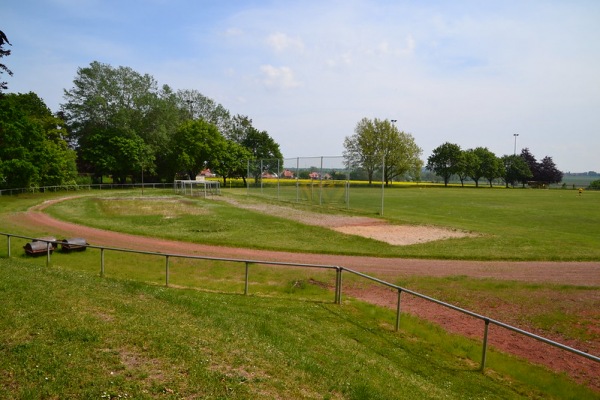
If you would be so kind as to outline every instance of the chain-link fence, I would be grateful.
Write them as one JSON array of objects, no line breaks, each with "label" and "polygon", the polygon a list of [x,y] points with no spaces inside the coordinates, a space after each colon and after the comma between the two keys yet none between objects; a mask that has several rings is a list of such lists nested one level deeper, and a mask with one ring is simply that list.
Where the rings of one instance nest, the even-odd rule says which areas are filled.
[{"label": "chain-link fence", "polygon": [[358,200],[362,208],[366,207],[370,209],[374,208],[382,211],[383,187],[381,180],[381,168],[373,171],[370,184],[368,172],[358,168],[349,167],[343,156],[320,156],[318,157],[302,157],[282,159],[273,159],[251,160],[247,161],[247,189],[249,194],[260,195],[280,200],[315,205],[325,205],[342,208],[351,208],[354,193],[359,196]]}]

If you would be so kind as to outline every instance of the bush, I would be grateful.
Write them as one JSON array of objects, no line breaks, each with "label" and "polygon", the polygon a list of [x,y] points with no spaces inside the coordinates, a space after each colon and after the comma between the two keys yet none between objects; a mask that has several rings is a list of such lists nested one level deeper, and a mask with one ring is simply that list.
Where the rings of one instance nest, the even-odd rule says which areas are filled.
[{"label": "bush", "polygon": [[600,190],[600,180],[594,180],[596,181],[592,181],[589,186],[588,189],[595,190]]}]

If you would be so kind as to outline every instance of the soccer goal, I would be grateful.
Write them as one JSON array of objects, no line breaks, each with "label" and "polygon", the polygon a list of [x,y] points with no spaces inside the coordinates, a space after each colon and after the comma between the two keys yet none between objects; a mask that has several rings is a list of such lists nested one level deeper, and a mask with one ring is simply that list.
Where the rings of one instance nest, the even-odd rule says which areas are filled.
[{"label": "soccer goal", "polygon": [[199,179],[195,180],[174,180],[174,189],[175,193],[180,194],[194,196],[202,196],[206,197],[209,195],[220,195],[220,181],[207,180],[203,179]]}]

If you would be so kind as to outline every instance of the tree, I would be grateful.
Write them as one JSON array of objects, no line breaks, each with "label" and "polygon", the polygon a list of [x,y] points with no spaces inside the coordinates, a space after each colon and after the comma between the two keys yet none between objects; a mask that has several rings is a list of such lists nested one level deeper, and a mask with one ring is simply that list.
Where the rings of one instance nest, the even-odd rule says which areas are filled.
[{"label": "tree", "polygon": [[[0,30],[0,58],[11,55],[11,50],[7,50],[3,49],[5,43],[12,46],[8,40],[4,32]],[[4,64],[0,62],[0,74],[6,73],[10,76],[13,75],[12,71]],[[7,89],[7,82],[0,82],[0,95],[2,95],[2,92]]]},{"label": "tree", "polygon": [[217,160],[214,166],[214,172],[223,177],[223,185],[226,186],[228,178],[242,178],[245,186],[246,184],[247,162],[251,157],[251,154],[248,149],[237,143],[231,140],[226,140],[224,150],[221,157]]},{"label": "tree", "polygon": [[496,175],[492,180],[496,178],[499,172],[498,169],[500,164],[498,163],[497,158],[490,150],[484,147],[478,147],[468,151],[470,155],[469,158],[469,175],[475,182],[477,188],[480,178],[492,175]]},{"label": "tree", "polygon": [[243,137],[242,135],[240,144],[249,151],[251,157],[254,161],[251,171],[256,183],[263,171],[279,171],[283,164],[283,157],[278,145],[274,140],[266,131],[260,131],[250,125],[246,129]]},{"label": "tree", "polygon": [[443,178],[445,186],[447,186],[451,176],[459,171],[462,151],[459,145],[447,142],[434,149],[432,154],[427,161],[427,169],[435,172],[439,176]]},{"label": "tree", "polygon": [[523,158],[519,155],[504,155],[501,159],[503,167],[502,170],[502,177],[504,181],[507,189],[510,183],[514,187],[515,183],[524,181],[531,178],[532,174],[527,164]]},{"label": "tree", "polygon": [[472,150],[467,150],[461,152],[460,158],[458,164],[456,173],[461,181],[461,186],[465,187],[464,186],[464,181],[473,174],[472,173],[475,166],[478,165],[478,159]]},{"label": "tree", "polygon": [[372,120],[364,118],[357,123],[355,130],[355,134],[344,139],[344,157],[349,168],[361,168],[365,170],[370,185],[373,179],[373,175],[376,169],[382,165],[383,156],[379,154],[379,150],[380,146],[378,137],[380,133],[377,130],[378,119]]},{"label": "tree", "polygon": [[399,130],[387,120],[380,124],[382,134],[381,135],[382,142],[381,143],[383,154],[383,167],[384,165],[383,178],[386,185],[394,179],[408,172],[414,177],[420,176],[420,171],[423,165],[420,155],[422,154],[422,150],[417,145],[412,135]]},{"label": "tree", "polygon": [[179,90],[177,94],[178,105],[184,116],[191,119],[201,119],[216,126],[221,133],[228,137],[227,132],[231,131],[231,119],[229,111],[220,104],[216,103],[213,99],[208,98],[196,90]]},{"label": "tree", "polygon": [[500,159],[493,153],[485,148],[478,157],[480,157],[481,165],[481,173],[483,177],[487,179],[491,188],[493,185],[493,180],[503,175],[503,166]]},{"label": "tree", "polygon": [[[127,67],[114,67],[94,61],[87,67],[78,69],[73,88],[64,92],[65,103],[61,105],[61,111],[72,133],[72,144],[81,155],[82,167],[100,177],[109,170],[118,171],[137,170],[127,157],[116,156],[111,159],[112,154],[107,154],[105,158],[99,155],[98,146],[107,150],[114,148],[120,149],[125,154],[131,153],[133,146],[140,150],[141,142],[148,146],[143,153],[149,149],[155,154],[150,158],[164,160],[166,155],[164,149],[169,135],[180,122],[178,109],[172,92],[167,85],[159,91],[157,82],[148,74],[142,75]],[[115,135],[122,135],[127,140],[121,141],[115,140]],[[123,166],[115,164],[123,161]],[[149,169],[153,169],[154,165],[149,165]]]},{"label": "tree", "polygon": [[550,156],[545,156],[542,160],[538,165],[539,181],[549,184],[561,182],[563,177],[563,173],[558,170],[553,160]]},{"label": "tree", "polygon": [[219,167],[219,160],[224,158],[227,148],[227,144],[225,139],[218,130],[216,126],[200,119],[198,120],[184,122],[177,130],[172,137],[170,146],[171,154],[171,163],[173,173],[185,173],[190,179],[194,179],[203,169]]},{"label": "tree", "polygon": [[376,118],[372,120],[364,118],[357,123],[354,135],[344,138],[344,157],[349,168],[362,168],[366,171],[368,182],[372,183],[374,172],[380,169],[386,185],[394,179],[408,172],[415,176],[419,176],[422,165],[420,158],[422,151],[416,144],[412,135],[399,130],[388,120],[381,120]]},{"label": "tree", "polygon": [[0,97],[0,186],[7,188],[38,186],[48,186],[68,184],[74,184],[77,173],[75,161],[76,157],[75,152],[69,148],[65,139],[66,135],[66,130],[62,120],[53,116],[42,100],[34,93],[26,94],[10,94]]},{"label": "tree", "polygon": [[[535,157],[530,152],[528,148],[524,148],[521,153],[521,156],[527,164],[532,174],[530,179],[541,184],[561,183],[563,177],[563,173],[557,169],[551,157],[547,156],[540,162],[537,162]],[[523,185],[529,181],[525,177],[522,181]]]},{"label": "tree", "polygon": [[[530,152],[528,148],[524,148],[521,152],[521,156],[524,160],[526,164],[527,164],[532,175],[529,179],[538,180],[539,174],[538,168],[538,164],[536,159]],[[528,178],[520,181],[524,185],[528,182]]]}]

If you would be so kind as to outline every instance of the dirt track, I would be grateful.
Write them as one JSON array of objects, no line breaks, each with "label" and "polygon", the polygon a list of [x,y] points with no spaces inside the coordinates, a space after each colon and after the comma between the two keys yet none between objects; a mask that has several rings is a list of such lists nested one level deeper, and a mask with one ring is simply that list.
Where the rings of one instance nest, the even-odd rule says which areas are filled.
[{"label": "dirt track", "polygon": [[[416,275],[437,277],[459,275],[499,279],[587,286],[600,286],[600,262],[575,263],[571,262],[499,262],[399,259],[291,253],[211,246],[136,236],[97,229],[56,220],[40,211],[39,208],[15,215],[11,219],[16,224],[36,227],[39,231],[67,237],[85,237],[90,244],[169,253],[212,256],[230,258],[337,265],[357,270],[387,280],[394,281],[398,278]],[[489,334],[489,344],[499,349],[527,358],[532,361],[546,366],[556,371],[565,372],[578,381],[600,391],[600,363],[595,362],[492,325]],[[481,340],[483,332],[483,323],[465,315],[404,294],[402,301],[402,310],[437,323],[451,332],[458,333]],[[396,308],[397,293],[380,286],[365,288],[344,288],[344,293],[382,306]],[[600,343],[568,341],[560,337],[550,338],[595,355],[600,355]]]}]

